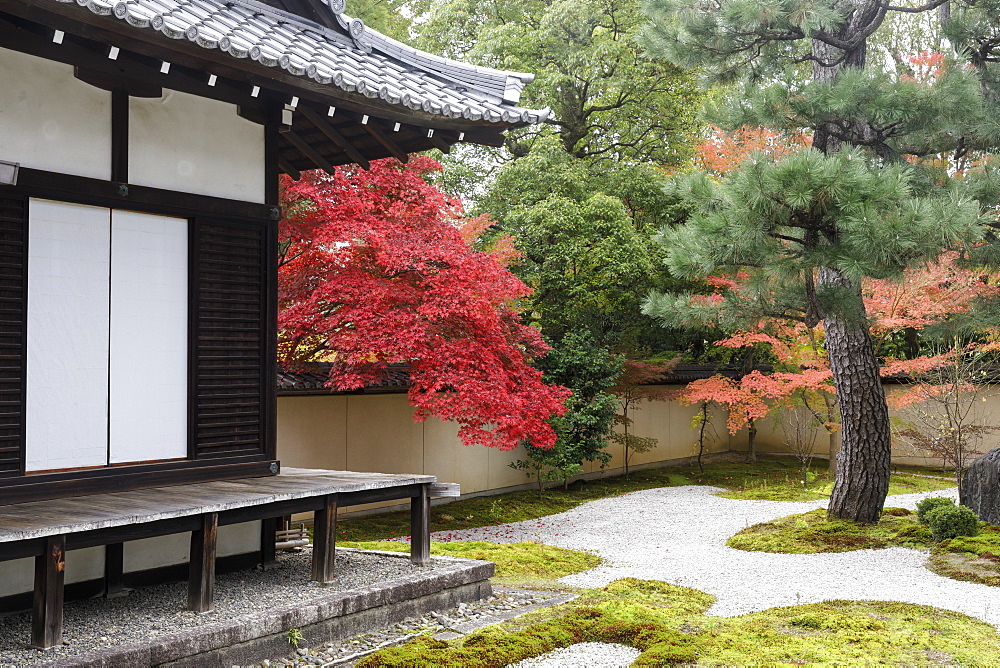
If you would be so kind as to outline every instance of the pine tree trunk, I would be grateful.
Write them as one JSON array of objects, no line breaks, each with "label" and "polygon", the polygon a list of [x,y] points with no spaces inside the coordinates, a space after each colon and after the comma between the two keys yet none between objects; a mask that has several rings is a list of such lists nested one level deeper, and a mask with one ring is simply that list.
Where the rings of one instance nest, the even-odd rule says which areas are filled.
[{"label": "pine tree trunk", "polygon": [[[880,517],[887,493],[890,468],[890,430],[887,407],[859,286],[834,267],[821,267],[818,272],[819,286],[828,294],[838,295],[837,303],[824,307],[823,319],[827,348],[839,404],[842,424],[841,443],[836,462],[836,476],[828,513],[829,517],[875,523]],[[866,37],[858,37],[884,20],[884,9],[875,0],[847,0],[846,5],[852,8],[838,36],[852,45],[847,51],[813,40],[813,76],[816,81],[834,81],[843,69],[864,69],[866,65]],[[865,124],[855,124],[848,118],[841,122],[819,127],[813,137],[813,147],[827,154],[839,153],[844,143],[844,130],[854,131],[858,138],[868,139],[873,130]],[[824,233],[829,241],[836,242],[837,232]]]},{"label": "pine tree trunk", "polygon": [[859,286],[838,271],[822,267],[819,271],[819,284],[844,296],[836,311],[825,313],[826,345],[837,392],[842,420],[841,445],[837,461],[836,479],[829,506],[828,517],[866,522],[878,521],[888,490],[890,467],[890,432],[887,405],[869,332]]}]

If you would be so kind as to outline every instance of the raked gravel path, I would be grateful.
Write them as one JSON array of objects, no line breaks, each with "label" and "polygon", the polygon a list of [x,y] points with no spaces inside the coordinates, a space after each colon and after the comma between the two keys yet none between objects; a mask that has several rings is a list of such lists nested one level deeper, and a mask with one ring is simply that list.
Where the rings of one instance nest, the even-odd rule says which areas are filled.
[{"label": "raked gravel path", "polygon": [[[724,545],[729,537],[749,525],[826,506],[826,502],[782,502],[735,500],[716,496],[717,487],[688,486],[652,489],[589,502],[561,514],[494,527],[433,533],[433,540],[484,540],[498,542],[535,541],[566,548],[595,552],[605,560],[600,567],[562,579],[563,583],[594,588],[624,577],[660,580],[709,592],[719,599],[708,614],[730,616],[776,607],[817,602],[830,599],[889,600],[922,604],[958,611],[1000,626],[1000,589],[941,577],[924,568],[927,552],[903,548],[806,555],[776,554],[735,550]],[[958,496],[954,489],[888,497],[886,505],[913,509],[917,501],[928,496]]]}]

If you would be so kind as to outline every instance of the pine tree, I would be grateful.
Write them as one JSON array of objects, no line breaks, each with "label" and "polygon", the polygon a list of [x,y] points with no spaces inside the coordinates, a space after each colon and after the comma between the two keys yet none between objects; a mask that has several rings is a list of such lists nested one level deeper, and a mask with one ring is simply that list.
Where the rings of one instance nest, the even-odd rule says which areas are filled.
[{"label": "pine tree", "polygon": [[[645,34],[650,51],[683,67],[700,65],[713,82],[728,84],[730,93],[714,114],[722,126],[760,125],[790,134],[805,130],[812,134],[812,146],[785,158],[754,156],[720,181],[694,173],[678,189],[691,211],[688,222],[661,235],[670,250],[666,264],[673,275],[693,279],[743,270],[748,278],[713,304],[691,296],[661,295],[650,298],[645,309],[671,323],[705,320],[743,327],[764,315],[815,325],[822,323],[842,416],[842,444],[829,512],[832,517],[871,522],[879,518],[888,487],[890,440],[888,413],[861,293],[861,279],[897,277],[912,265],[936,257],[943,248],[970,247],[989,234],[988,197],[997,192],[989,160],[978,172],[956,180],[930,158],[997,148],[1000,120],[994,94],[1000,45],[996,1],[932,0],[925,5],[895,6],[879,0],[651,0],[646,8],[654,21]],[[870,42],[891,13],[921,13],[943,8],[944,29],[955,51],[932,82],[901,76],[869,53]]]}]

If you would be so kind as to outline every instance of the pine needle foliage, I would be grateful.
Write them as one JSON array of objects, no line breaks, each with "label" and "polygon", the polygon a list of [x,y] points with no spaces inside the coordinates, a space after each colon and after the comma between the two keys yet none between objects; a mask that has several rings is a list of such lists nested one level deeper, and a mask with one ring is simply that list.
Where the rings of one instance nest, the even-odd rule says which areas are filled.
[{"label": "pine needle foliage", "polygon": [[[644,8],[652,20],[642,36],[649,51],[682,67],[699,67],[705,81],[726,86],[710,114],[721,127],[758,126],[790,134],[807,131],[813,146],[784,157],[753,155],[719,181],[701,173],[679,178],[673,189],[690,210],[686,224],[662,231],[670,274],[690,280],[727,281],[733,286],[710,297],[687,294],[653,295],[644,310],[670,324],[710,324],[727,328],[748,327],[764,315],[823,327],[843,418],[843,445],[829,514],[834,517],[873,523],[879,519],[888,484],[890,429],[861,290],[862,278],[899,278],[907,269],[936,258],[944,250],[960,249],[968,257],[996,259],[997,204],[1000,200],[995,153],[1000,146],[1000,33],[997,20],[1000,0],[933,0],[896,5],[880,0],[648,0]],[[949,43],[953,47],[925,77],[880,65],[868,52],[892,14],[919,14],[936,10],[940,19],[939,39],[922,50]]]}]

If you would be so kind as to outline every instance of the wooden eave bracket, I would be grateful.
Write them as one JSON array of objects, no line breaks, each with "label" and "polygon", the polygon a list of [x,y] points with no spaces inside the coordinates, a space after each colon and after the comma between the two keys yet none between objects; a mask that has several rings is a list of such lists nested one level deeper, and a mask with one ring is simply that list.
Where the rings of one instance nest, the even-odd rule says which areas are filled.
[{"label": "wooden eave bracket", "polygon": [[313,110],[306,106],[300,106],[296,109],[301,112],[321,133],[340,147],[353,161],[361,166],[366,170],[370,168],[370,163],[350,141],[342,134],[317,113]]},{"label": "wooden eave bracket", "polygon": [[332,175],[335,173],[335,169],[330,162],[304,140],[295,133],[289,126],[280,131],[288,141],[306,157],[312,161],[317,167]]}]

